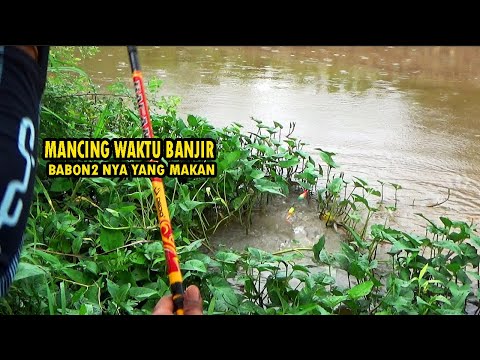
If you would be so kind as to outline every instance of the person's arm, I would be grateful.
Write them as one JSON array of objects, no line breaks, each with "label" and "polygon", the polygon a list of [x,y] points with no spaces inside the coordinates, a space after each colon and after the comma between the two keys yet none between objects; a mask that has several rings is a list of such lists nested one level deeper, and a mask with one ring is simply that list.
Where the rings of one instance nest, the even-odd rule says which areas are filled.
[{"label": "person's arm", "polygon": [[0,297],[6,294],[15,275],[23,242],[23,237],[29,213],[32,198],[37,160],[37,150],[40,104],[41,99],[45,87],[48,63],[49,47],[38,46],[0,46]]}]

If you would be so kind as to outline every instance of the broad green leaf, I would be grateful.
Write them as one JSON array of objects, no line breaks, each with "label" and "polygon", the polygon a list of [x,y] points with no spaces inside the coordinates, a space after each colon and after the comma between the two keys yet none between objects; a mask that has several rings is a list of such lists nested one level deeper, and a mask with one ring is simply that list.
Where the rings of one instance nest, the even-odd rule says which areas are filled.
[{"label": "broad green leaf", "polygon": [[72,250],[74,254],[78,254],[81,248],[83,241],[83,240],[81,236],[76,236],[73,241],[72,244]]},{"label": "broad green leaf", "polygon": [[52,192],[64,192],[69,190],[72,189],[72,181],[68,178],[55,178],[52,182],[52,184],[49,190]]},{"label": "broad green leaf", "polygon": [[207,310],[207,314],[210,315],[214,314],[215,306],[216,302],[216,298],[214,297],[212,297],[212,298],[209,305]]},{"label": "broad green leaf", "polygon": [[348,296],[342,295],[343,296],[335,295],[331,295],[320,299],[320,302],[325,306],[331,308],[333,308],[342,302],[348,299]]},{"label": "broad green leaf", "polygon": [[222,252],[218,252],[215,257],[218,261],[226,263],[235,263],[240,257],[240,256],[234,253],[230,252],[226,252],[220,251]]},{"label": "broad green leaf", "polygon": [[42,258],[48,263],[53,266],[54,269],[58,269],[58,268],[62,267],[62,263],[60,261],[57,257],[53,255],[37,249],[34,253]]},{"label": "broad green leaf", "polygon": [[450,227],[452,226],[452,222],[449,218],[445,217],[440,217],[440,219],[444,225],[446,227]]},{"label": "broad green leaf", "polygon": [[378,197],[381,197],[381,192],[372,188],[368,188],[367,191],[368,193]]},{"label": "broad green leaf", "polygon": [[207,271],[204,263],[198,260],[187,260],[185,263],[181,264],[181,266],[182,270],[191,271],[196,271],[204,273]]},{"label": "broad green leaf", "polygon": [[92,304],[84,303],[83,303],[80,308],[79,311],[79,315],[93,315],[94,313],[94,309]]},{"label": "broad green leaf", "polygon": [[124,236],[122,232],[118,230],[113,230],[102,228],[100,234],[100,244],[103,250],[106,251],[110,251],[114,249],[118,248],[124,245],[124,240],[125,242]]},{"label": "broad green leaf", "polygon": [[373,282],[369,280],[363,283],[359,284],[347,291],[347,295],[348,294],[350,298],[355,299],[368,295],[371,291],[373,287]]},{"label": "broad green leaf", "polygon": [[319,239],[318,241],[312,248],[315,260],[319,261],[320,260],[319,255],[321,251],[324,247],[325,243],[325,235],[322,235]]},{"label": "broad green leaf", "polygon": [[45,275],[45,271],[40,267],[37,265],[32,264],[28,263],[20,262],[18,265],[17,272],[16,272],[14,280],[16,281],[27,278],[40,275]]},{"label": "broad green leaf", "polygon": [[433,246],[447,249],[452,251],[457,254],[461,254],[462,253],[461,249],[458,244],[455,244],[455,243],[451,241],[446,240],[444,241],[437,241],[433,242]]},{"label": "broad green leaf", "polygon": [[368,186],[368,183],[364,180],[358,177],[354,177],[356,176],[352,177],[357,180],[355,181],[354,182],[355,186],[360,187],[364,187]]},{"label": "broad green leaf", "polygon": [[155,290],[149,288],[143,287],[131,287],[129,291],[130,296],[131,296],[138,300],[143,300],[149,298],[153,296],[158,297],[158,292]]},{"label": "broad green leaf", "polygon": [[449,289],[452,294],[452,297],[450,298],[450,302],[453,309],[458,310],[464,310],[465,306],[465,302],[470,292],[470,285],[466,285],[460,286],[454,283],[449,283],[448,286]]},{"label": "broad green leaf", "polygon": [[274,182],[264,179],[255,179],[254,182],[254,186],[261,192],[266,192],[279,195],[280,195],[284,197],[286,196],[281,192],[281,187],[274,183]]},{"label": "broad green leaf", "polygon": [[421,280],[427,271],[428,267],[428,262],[422,269],[419,274],[419,280]]},{"label": "broad green leaf", "polygon": [[328,190],[333,194],[337,195],[342,190],[343,184],[343,179],[341,178],[336,178],[332,180],[332,181],[327,187]]},{"label": "broad green leaf", "polygon": [[283,125],[275,121],[273,121],[275,127],[278,128],[283,129]]},{"label": "broad green leaf", "polygon": [[109,279],[107,279],[107,287],[108,291],[112,297],[114,302],[118,305],[122,304],[125,300],[129,290],[131,286],[131,284],[125,284],[121,286],[120,286]]},{"label": "broad green leaf", "polygon": [[253,179],[260,179],[264,177],[265,177],[265,173],[262,171],[257,169],[253,169],[250,173],[249,176]]},{"label": "broad green leaf", "polygon": [[310,269],[309,271],[308,267],[302,265],[296,264],[297,265],[293,265],[292,269],[294,270],[303,272],[308,274],[310,273]]},{"label": "broad green leaf", "polygon": [[369,246],[367,244],[354,229],[347,225],[344,225],[344,226],[349,232],[352,236],[359,247],[359,248],[364,249],[365,249]]},{"label": "broad green leaf", "polygon": [[368,208],[366,209],[370,209],[370,207],[368,201],[363,197],[356,194],[352,194],[352,196],[354,200],[354,202],[359,202],[363,204]]},{"label": "broad green leaf", "polygon": [[479,274],[476,272],[471,271],[467,271],[467,273],[475,279],[479,281],[480,281],[480,274]]},{"label": "broad green leaf", "polygon": [[84,264],[85,264],[85,268],[89,271],[96,275],[98,274],[98,266],[95,262],[91,261],[85,261]]},{"label": "broad green leaf", "polygon": [[201,205],[206,204],[205,202],[201,202],[193,200],[183,200],[179,205],[182,210],[188,212],[200,206]]},{"label": "broad green leaf", "polygon": [[438,295],[434,297],[429,301],[432,303],[436,301],[437,301],[451,305],[450,301],[444,296],[442,295]]},{"label": "broad green leaf", "polygon": [[319,261],[324,264],[331,265],[332,265],[335,259],[332,255],[331,255],[324,249],[322,249],[319,254]]},{"label": "broad green leaf", "polygon": [[104,209],[111,214],[116,217],[119,217],[119,212],[115,210],[108,208]]},{"label": "broad green leaf", "polygon": [[438,271],[432,267],[430,267],[432,266],[428,267],[427,272],[435,278],[439,280],[443,283],[448,283],[448,280],[446,276]]},{"label": "broad green leaf", "polygon": [[144,255],[142,253],[136,252],[134,253],[132,253],[129,257],[129,259],[132,263],[142,265],[146,263],[146,259]]},{"label": "broad green leaf", "polygon": [[402,189],[402,186],[398,184],[393,183],[389,183],[397,190]]},{"label": "broad green leaf", "polygon": [[70,279],[78,283],[87,285],[91,282],[86,276],[83,272],[73,269],[67,268],[62,270],[69,278]]},{"label": "broad green leaf", "polygon": [[298,158],[292,158],[292,159],[280,161],[278,163],[279,166],[283,168],[288,168],[293,167],[299,164],[300,162]]},{"label": "broad green leaf", "polygon": [[214,297],[216,302],[215,309],[217,311],[222,311],[235,310],[238,306],[238,300],[237,296],[229,283],[223,278],[219,276],[214,276],[209,278],[207,282],[209,288]]},{"label": "broad green leaf", "polygon": [[336,283],[336,280],[331,276],[326,273],[320,272],[321,273],[316,273],[311,275],[311,277],[315,283],[323,285],[332,285]]},{"label": "broad green leaf", "polygon": [[219,159],[218,164],[218,168],[220,174],[223,170],[233,168],[235,167],[235,162],[237,162],[242,156],[242,151],[238,150],[225,153],[223,159]]},{"label": "broad green leaf", "polygon": [[332,157],[336,153],[331,153],[318,149],[320,152],[320,158],[328,165],[333,168],[337,168],[338,166],[334,161]]},{"label": "broad green leaf", "polygon": [[116,183],[110,179],[109,178],[99,177],[94,177],[96,178],[92,178],[88,179],[88,180],[93,182],[97,184],[110,186],[112,187],[116,186]]},{"label": "broad green leaf", "polygon": [[299,156],[305,159],[309,159],[310,157],[310,155],[306,152],[302,150],[296,150],[294,153],[294,154]]},{"label": "broad green leaf", "polygon": [[264,261],[268,260],[272,258],[272,255],[269,253],[263,250],[255,248],[249,247],[247,250],[252,256],[253,257],[260,261]]},{"label": "broad green leaf", "polygon": [[134,205],[125,205],[127,206],[123,206],[117,209],[119,213],[125,216],[126,215],[130,213],[131,213],[136,210],[136,206]]},{"label": "broad green leaf", "polygon": [[470,238],[473,243],[480,248],[480,237],[475,235],[471,235],[471,238]]}]

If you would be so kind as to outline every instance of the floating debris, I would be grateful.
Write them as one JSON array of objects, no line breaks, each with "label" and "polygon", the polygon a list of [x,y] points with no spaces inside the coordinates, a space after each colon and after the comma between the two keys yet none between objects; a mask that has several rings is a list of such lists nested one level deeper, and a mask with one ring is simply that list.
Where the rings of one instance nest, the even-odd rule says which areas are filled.
[{"label": "floating debris", "polygon": [[304,200],[308,195],[308,190],[306,190],[300,194],[298,198],[299,202],[301,200]]},{"label": "floating debris", "polygon": [[291,207],[288,211],[288,213],[286,219],[288,222],[290,219],[293,215],[295,211],[294,207]]}]

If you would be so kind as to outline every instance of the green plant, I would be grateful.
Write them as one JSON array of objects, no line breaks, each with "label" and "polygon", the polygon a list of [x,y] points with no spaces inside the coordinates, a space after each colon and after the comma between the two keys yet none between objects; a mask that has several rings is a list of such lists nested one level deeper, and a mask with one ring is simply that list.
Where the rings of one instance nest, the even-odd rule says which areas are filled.
[{"label": "green plant", "polygon": [[[206,314],[460,314],[465,312],[465,300],[474,293],[473,281],[480,282],[479,259],[480,238],[475,225],[440,217],[441,225],[425,218],[428,224],[426,235],[409,234],[382,224],[370,224],[373,213],[382,210],[373,205],[372,196],[383,204],[384,181],[379,192],[362,179],[355,177],[348,183],[343,173],[333,173],[338,168],[333,153],[318,148],[319,162],[303,148],[306,144],[292,136],[296,123],[290,123],[288,133],[278,121],[269,126],[254,118],[257,131],[245,134],[238,123],[218,130],[201,117],[190,115],[184,120],[177,116],[178,97],[163,97],[152,105],[152,119],[155,133],[168,138],[185,137],[212,138],[218,143],[218,176],[214,178],[165,178],[165,186],[182,270],[186,284],[197,284],[201,289]],[[165,260],[148,180],[140,178],[48,178],[45,174],[45,162],[40,159],[24,247],[16,279],[8,295],[0,301],[0,314],[149,314],[160,297],[169,292],[165,269]],[[110,87],[111,94],[100,94],[83,71],[76,66],[76,48],[57,48],[52,51],[50,74],[41,114],[42,123],[40,137],[141,137],[131,89],[120,84]],[[285,249],[274,254],[251,247],[242,252],[214,248],[208,239],[221,225],[237,221],[244,225],[247,234],[252,225],[253,210],[265,208],[273,197],[286,195],[299,187],[315,193],[320,218],[329,226],[345,229],[346,237],[338,253],[329,253],[325,248],[326,236],[320,236],[312,248]],[[388,244],[388,260],[377,259],[379,244]],[[395,190],[395,204],[384,208],[393,212],[397,207],[399,185],[391,184]],[[346,271],[348,283],[338,283],[334,273]],[[154,93],[162,84],[154,78],[149,88]],[[82,49],[79,53],[87,56],[95,49]]]}]

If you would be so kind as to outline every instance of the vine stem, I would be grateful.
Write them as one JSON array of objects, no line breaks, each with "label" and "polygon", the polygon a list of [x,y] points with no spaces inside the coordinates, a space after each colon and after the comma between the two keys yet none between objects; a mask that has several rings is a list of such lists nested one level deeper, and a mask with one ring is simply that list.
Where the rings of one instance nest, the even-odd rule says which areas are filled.
[{"label": "vine stem", "polygon": [[312,251],[312,248],[310,247],[300,247],[298,248],[286,249],[272,253],[273,255],[277,255],[291,252],[304,251]]}]

